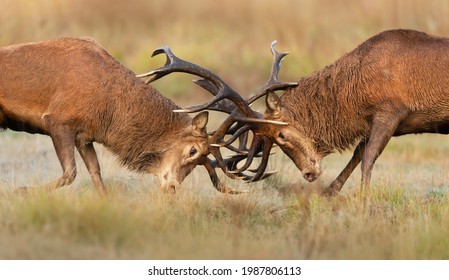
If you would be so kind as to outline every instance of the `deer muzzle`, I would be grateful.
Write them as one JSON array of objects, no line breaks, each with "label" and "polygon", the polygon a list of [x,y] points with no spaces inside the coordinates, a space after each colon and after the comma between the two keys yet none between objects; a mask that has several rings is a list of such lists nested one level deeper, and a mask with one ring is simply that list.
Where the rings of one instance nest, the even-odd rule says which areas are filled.
[{"label": "deer muzzle", "polygon": [[316,180],[320,175],[320,170],[319,166],[312,166],[314,167],[307,168],[303,170],[302,169],[302,174],[304,178],[305,179],[310,182],[312,182]]},{"label": "deer muzzle", "polygon": [[164,175],[160,177],[161,189],[165,190],[163,191],[171,192],[175,193],[178,188],[179,190],[180,186],[180,180],[176,179],[174,175],[169,172]]}]

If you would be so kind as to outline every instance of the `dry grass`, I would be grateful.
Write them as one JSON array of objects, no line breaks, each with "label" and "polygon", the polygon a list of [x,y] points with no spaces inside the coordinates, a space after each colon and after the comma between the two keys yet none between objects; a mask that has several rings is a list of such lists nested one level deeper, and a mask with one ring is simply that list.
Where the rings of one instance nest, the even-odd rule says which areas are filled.
[{"label": "dry grass", "polygon": [[[281,169],[280,175],[249,186],[229,181],[230,186],[251,189],[249,194],[234,196],[221,194],[213,189],[204,170],[196,169],[185,181],[182,188],[174,195],[159,191],[154,176],[136,176],[121,168],[110,153],[98,146],[104,177],[111,196],[103,200],[97,197],[84,166],[79,164],[80,173],[73,185],[49,194],[43,193],[21,196],[13,191],[19,186],[41,184],[59,175],[60,169],[48,138],[7,132],[2,134],[1,165],[10,169],[2,175],[0,199],[0,258],[5,259],[447,259],[449,250],[449,200],[446,170],[448,162],[441,154],[449,147],[439,136],[405,137],[394,140],[379,160],[374,173],[372,194],[368,196],[357,192],[359,173],[358,169],[338,198],[319,197],[319,190],[326,185],[338,174],[349,154],[331,156],[325,159],[325,173],[319,182],[312,184],[305,183],[291,162],[283,155],[277,154],[271,163],[271,168]],[[409,163],[410,158],[423,158],[421,162]],[[20,153],[11,147],[23,147]],[[434,141],[435,145],[423,146]],[[412,153],[403,152],[414,149]]]},{"label": "dry grass", "polygon": [[[248,195],[228,196],[216,193],[202,168],[196,169],[183,184],[183,188],[175,196],[159,192],[154,176],[136,176],[120,167],[110,153],[98,146],[103,175],[111,195],[105,200],[98,199],[83,165],[79,165],[79,175],[73,185],[49,194],[40,193],[24,197],[16,195],[13,191],[20,186],[40,185],[59,176],[60,167],[48,137],[5,132],[0,135],[0,258],[7,259],[374,259],[449,259],[448,161],[445,156],[449,150],[447,139],[442,136],[408,136],[393,140],[376,165],[373,177],[373,191],[371,196],[360,195],[357,190],[360,177],[358,169],[349,180],[340,197],[330,199],[320,197],[317,192],[332,181],[349,159],[350,154],[328,156],[324,162],[324,173],[318,183],[306,184],[292,163],[278,152],[269,167],[281,170],[281,174],[251,186],[229,181],[230,185],[237,188],[252,188]],[[246,93],[261,85],[266,79],[270,63],[269,42],[279,39],[279,50],[292,52],[283,64],[282,80],[295,80],[330,63],[375,33],[392,28],[412,28],[449,37],[449,4],[445,1],[328,1],[249,1],[229,0],[222,3],[204,0],[188,1],[155,1],[131,0],[125,1],[88,0],[74,1],[50,0],[0,0],[1,16],[0,45],[39,40],[63,36],[92,36],[102,43],[121,62],[139,73],[163,64],[162,58],[149,59],[149,51],[161,45],[170,45],[176,54],[216,71],[236,89]],[[175,75],[154,85],[181,105],[196,103],[210,96],[199,94],[188,76]]]}]

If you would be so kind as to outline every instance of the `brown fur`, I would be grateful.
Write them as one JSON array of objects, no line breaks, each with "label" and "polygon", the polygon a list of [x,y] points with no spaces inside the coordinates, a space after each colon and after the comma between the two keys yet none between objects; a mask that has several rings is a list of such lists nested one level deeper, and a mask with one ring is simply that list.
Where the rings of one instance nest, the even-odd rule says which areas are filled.
[{"label": "brown fur", "polygon": [[[73,149],[75,145],[83,156],[83,149],[88,146],[86,164],[91,174],[98,173],[98,177],[93,179],[102,194],[103,188],[95,153],[91,142],[102,143],[117,155],[123,164],[134,171],[155,173],[167,177],[166,171],[171,169],[175,173],[170,180],[181,181],[194,167],[190,161],[186,166],[168,167],[161,166],[168,157],[174,157],[168,165],[176,161],[180,166],[185,153],[194,145],[199,151],[198,155],[204,156],[208,154],[206,134],[193,136],[192,118],[185,114],[173,113],[172,110],[178,108],[173,102],[162,96],[153,87],[146,85],[131,72],[117,61],[95,41],[91,39],[62,38],[43,42],[8,46],[0,49],[0,128],[9,128],[13,130],[44,134],[51,136],[64,170],[64,176],[51,186],[58,187],[73,181],[76,173],[73,156]],[[179,149],[177,156],[172,153],[174,149]]]},{"label": "brown fur", "polygon": [[266,118],[289,122],[290,128],[278,128],[272,136],[276,142],[285,142],[278,139],[279,133],[285,130],[281,136],[289,135],[287,142],[293,143],[291,149],[281,144],[281,148],[292,158],[308,180],[313,182],[320,174],[319,163],[322,157],[335,151],[343,151],[359,143],[352,160],[327,191],[339,190],[360,160],[362,161],[362,184],[368,186],[372,167],[376,159],[392,136],[414,133],[449,133],[449,39],[410,30],[392,30],[383,32],[369,39],[331,65],[300,80],[298,86],[288,91],[280,97],[280,106],[274,110],[267,109]]}]

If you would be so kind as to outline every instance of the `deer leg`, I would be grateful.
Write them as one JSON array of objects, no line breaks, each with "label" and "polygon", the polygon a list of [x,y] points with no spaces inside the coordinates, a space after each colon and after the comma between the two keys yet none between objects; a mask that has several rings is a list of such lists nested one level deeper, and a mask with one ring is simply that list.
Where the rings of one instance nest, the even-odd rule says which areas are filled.
[{"label": "deer leg", "polygon": [[84,162],[91,177],[95,187],[101,197],[107,196],[107,193],[102,180],[100,168],[97,156],[92,142],[84,145],[78,144],[76,146]]},{"label": "deer leg", "polygon": [[71,184],[74,180],[76,176],[76,164],[74,154],[75,140],[74,133],[67,133],[64,129],[60,129],[55,133],[52,134],[52,140],[59,160],[61,164],[63,170],[63,174],[60,178],[56,180],[46,184],[40,187],[48,191],[51,191],[60,187]]},{"label": "deer leg", "polygon": [[332,182],[330,186],[323,190],[322,195],[328,196],[332,196],[337,194],[340,191],[344,184],[357,166],[360,163],[362,154],[364,153],[366,145],[365,141],[361,141],[357,146],[355,150],[354,151],[353,155],[349,162],[345,167],[343,170],[336,179]]},{"label": "deer leg", "polygon": [[249,191],[239,191],[231,188],[225,185],[220,181],[213,165],[209,159],[207,159],[203,164],[207,171],[213,184],[213,185],[219,192],[231,194],[236,194],[245,193]]},{"label": "deer leg", "polygon": [[382,152],[387,144],[394,133],[401,119],[398,116],[379,114],[373,120],[369,139],[366,146],[361,158],[361,169],[362,173],[361,180],[361,186],[363,190],[368,190],[370,186],[370,182],[372,170],[375,162],[378,157]]}]

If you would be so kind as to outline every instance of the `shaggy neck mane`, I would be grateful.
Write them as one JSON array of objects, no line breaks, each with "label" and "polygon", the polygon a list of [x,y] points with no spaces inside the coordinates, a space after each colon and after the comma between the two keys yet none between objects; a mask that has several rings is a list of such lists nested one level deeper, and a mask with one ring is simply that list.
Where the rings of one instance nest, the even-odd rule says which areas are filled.
[{"label": "shaggy neck mane", "polygon": [[164,152],[170,148],[173,140],[181,137],[186,127],[191,124],[191,119],[187,114],[173,113],[173,109],[180,109],[173,102],[159,94],[156,90],[140,81],[133,78],[128,89],[121,94],[112,104],[114,108],[110,126],[107,134],[108,138],[104,140],[104,145],[117,154],[122,164],[134,171],[139,172],[147,172],[152,168],[157,168]]},{"label": "shaggy neck mane", "polygon": [[364,117],[363,110],[361,106],[364,93],[360,89],[363,82],[360,59],[352,54],[347,54],[333,64],[321,70],[301,79],[297,87],[287,92],[281,97],[282,105],[286,108],[285,113],[289,114],[288,118],[294,120],[292,123],[297,129],[315,141],[318,151],[327,154],[336,151],[343,151],[351,147],[358,141],[369,133],[369,128]]}]

